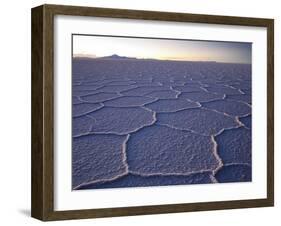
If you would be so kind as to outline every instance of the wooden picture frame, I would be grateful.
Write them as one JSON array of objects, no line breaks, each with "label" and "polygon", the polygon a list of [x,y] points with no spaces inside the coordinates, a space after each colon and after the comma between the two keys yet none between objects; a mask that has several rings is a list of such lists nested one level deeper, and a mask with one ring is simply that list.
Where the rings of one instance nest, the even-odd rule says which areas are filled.
[{"label": "wooden picture frame", "polygon": [[[144,11],[85,7],[52,5],[43,5],[32,9],[32,123],[32,194],[31,211],[32,217],[45,221],[56,220],[91,218],[153,214],[227,209],[259,207],[274,206],[274,19],[269,19],[253,18],[191,14]],[[267,198],[229,201],[204,202],[196,203],[184,203],[163,205],[143,206],[115,208],[83,209],[60,211],[54,211],[54,109],[54,15],[65,15],[94,17],[117,18],[163,21],[213,24],[220,25],[233,25],[263,27],[267,29]]]}]

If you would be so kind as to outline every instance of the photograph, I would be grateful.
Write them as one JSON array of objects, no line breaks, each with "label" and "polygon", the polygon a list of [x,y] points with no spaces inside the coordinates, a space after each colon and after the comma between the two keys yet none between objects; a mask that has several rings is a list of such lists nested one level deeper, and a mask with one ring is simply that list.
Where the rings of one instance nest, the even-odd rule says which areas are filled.
[{"label": "photograph", "polygon": [[233,182],[252,182],[252,139],[251,135],[252,107],[252,42],[238,42],[141,37],[112,36],[89,34],[72,34],[72,190],[118,188],[222,183]]}]

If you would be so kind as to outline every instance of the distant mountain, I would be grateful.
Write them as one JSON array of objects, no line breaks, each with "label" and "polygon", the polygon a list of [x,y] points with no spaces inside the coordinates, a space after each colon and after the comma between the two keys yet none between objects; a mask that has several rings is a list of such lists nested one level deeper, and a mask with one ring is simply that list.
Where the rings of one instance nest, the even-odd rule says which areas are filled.
[{"label": "distant mountain", "polygon": [[116,54],[114,54],[112,55],[103,57],[99,57],[99,59],[103,59],[116,60],[127,60],[131,59],[132,60],[136,60],[137,58],[130,57],[120,56]]}]

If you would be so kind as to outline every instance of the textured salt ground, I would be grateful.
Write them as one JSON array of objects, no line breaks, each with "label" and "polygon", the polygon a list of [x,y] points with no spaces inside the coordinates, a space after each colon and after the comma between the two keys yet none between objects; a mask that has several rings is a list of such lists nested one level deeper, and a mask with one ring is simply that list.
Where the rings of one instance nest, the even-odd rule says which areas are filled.
[{"label": "textured salt ground", "polygon": [[157,123],[164,125],[169,125],[175,128],[183,130],[192,131],[199,134],[206,135],[214,135],[218,133],[222,130],[226,128],[232,128],[240,126],[235,119],[220,113],[206,109],[196,108],[194,109],[190,109],[182,110],[177,112],[169,113],[161,113],[157,114]]},{"label": "textured salt ground", "polygon": [[216,100],[223,99],[224,97],[224,95],[222,94],[218,94],[202,91],[198,92],[192,92],[188,93],[184,92],[180,94],[180,97],[183,98],[193,101],[198,102],[206,102]]},{"label": "textured salt ground", "polygon": [[242,82],[229,83],[231,84],[229,85],[237,89],[244,89],[248,90],[246,89],[251,89],[251,82],[244,81]]},{"label": "textured salt ground", "polygon": [[207,103],[203,103],[202,106],[206,108],[216,110],[216,111],[225,113],[232,116],[243,116],[247,115],[251,113],[251,107],[245,103],[227,100],[219,100],[210,102]]},{"label": "textured salt ground", "polygon": [[169,86],[173,88],[173,87],[178,86],[182,86],[186,83],[183,81],[163,81],[160,83],[164,86]]},{"label": "textured salt ground", "polygon": [[84,101],[92,103],[102,103],[104,101],[116,98],[120,96],[120,95],[116,93],[111,93],[101,92],[99,93],[91,94],[83,96],[80,97],[81,100]]},{"label": "textured salt ground", "polygon": [[80,135],[89,133],[91,131],[92,125],[94,122],[94,120],[86,115],[84,116],[78,117],[74,117],[72,120],[72,136],[75,137]]},{"label": "textured salt ground", "polygon": [[177,92],[174,90],[165,90],[161,91],[154,91],[150,93],[149,93],[145,96],[157,98],[160,99],[174,99],[178,97],[178,94],[181,92]]},{"label": "textured salt ground", "polygon": [[249,116],[241,117],[239,118],[239,122],[240,121],[244,124],[246,128],[251,129],[252,125],[252,119],[251,115],[247,115]]},{"label": "textured salt ground", "polygon": [[236,163],[247,164],[251,165],[251,130],[241,127],[240,128],[225,130],[220,134],[215,137],[215,139],[218,145],[218,153],[223,163],[227,164]]},{"label": "textured salt ground", "polygon": [[198,107],[201,106],[197,103],[189,101],[185,99],[178,99],[170,100],[172,99],[167,99],[165,100],[159,100],[149,104],[146,104],[145,106],[153,111],[158,112],[156,113],[165,112],[174,112],[185,109]]},{"label": "textured salt ground", "polygon": [[251,95],[252,91],[251,89],[239,89],[245,94]]},{"label": "textured salt ground", "polygon": [[111,86],[117,85],[115,86],[119,85],[117,86],[133,85],[137,83],[133,81],[112,81],[107,84]]},{"label": "textured salt ground", "polygon": [[213,84],[212,86],[206,87],[205,88],[207,91],[221,94],[227,94],[231,95],[240,94],[242,93],[237,89],[230,87],[229,87],[222,85],[217,85]]},{"label": "textured salt ground", "polygon": [[95,90],[74,90],[73,88],[72,93],[72,94],[74,97],[78,97],[82,98],[80,97],[93,94],[95,94],[98,92]]},{"label": "textured salt ground", "polygon": [[128,90],[135,88],[137,88],[137,86],[131,85],[108,85],[104,86],[98,89],[99,92],[120,92]]},{"label": "textured salt ground", "polygon": [[140,88],[141,87],[157,87],[161,86],[161,83],[157,82],[147,81],[135,81],[135,84],[134,85]]},{"label": "textured salt ground", "polygon": [[137,96],[140,95],[140,96],[148,94],[154,91],[160,91],[164,90],[168,91],[169,89],[168,87],[158,86],[142,86],[144,87],[140,87],[134,88],[130,90],[121,92],[121,94],[126,95],[133,96],[133,95]]},{"label": "textured salt ground", "polygon": [[141,107],[116,108],[110,107],[104,107],[99,110],[89,113],[88,116],[95,120],[92,124],[91,123],[92,127],[91,132],[100,133],[108,133],[123,134],[127,134],[138,130],[145,126],[151,125],[156,120],[153,112]]},{"label": "textured salt ground", "polygon": [[251,123],[251,65],[226,64],[202,62],[152,61],[132,60],[94,60],[75,58],[73,62],[73,87],[72,91],[73,119],[72,131],[73,135],[73,188],[78,189],[126,187],[173,185],[182,184],[195,184],[251,181]]},{"label": "textured salt ground", "polygon": [[72,102],[73,106],[75,104],[83,103],[83,102],[79,97],[75,96],[73,96],[72,98]]},{"label": "textured salt ground", "polygon": [[184,84],[186,85],[182,86],[177,86],[173,87],[173,89],[181,92],[196,92],[196,91],[198,92],[203,91],[201,87],[198,86],[200,85],[196,86],[192,86]]},{"label": "textured salt ground", "polygon": [[242,165],[233,165],[223,166],[215,175],[218,182],[248,182],[252,180],[252,171],[250,166],[244,165],[240,164]]},{"label": "textured salt ground", "polygon": [[172,176],[168,175],[160,176],[159,175],[155,176],[145,176],[135,175],[130,173],[128,174],[123,176],[115,180],[107,182],[90,183],[90,184],[79,187],[79,189],[98,189],[109,188],[132,187],[137,187],[158,186],[171,185],[194,184],[204,184],[213,183],[212,177],[212,173],[204,173],[192,174],[187,176],[183,175],[178,175]]},{"label": "textured salt ground", "polygon": [[126,136],[109,135],[102,134],[104,135],[87,135],[76,138],[73,139],[72,164],[73,173],[72,182],[73,187],[90,182],[97,181],[95,180],[102,181],[109,180],[127,172],[127,167],[125,163],[124,164],[123,142],[127,139]]},{"label": "textured salt ground", "polygon": [[252,103],[251,96],[252,95],[243,94],[240,94],[236,95],[227,95],[227,98],[225,99],[230,100],[239,101],[244,102],[250,104]]},{"label": "textured salt ground", "polygon": [[92,103],[79,103],[81,104],[76,104],[72,106],[72,116],[75,117],[81,116],[96,110],[100,109],[103,105],[99,103],[96,104]]},{"label": "textured salt ground", "polygon": [[100,88],[102,88],[102,85],[86,85],[88,84],[83,85],[79,84],[81,85],[77,85],[73,86],[73,90],[76,91],[91,91],[95,90],[94,91]]},{"label": "textured salt ground", "polygon": [[105,106],[120,107],[129,107],[142,106],[149,103],[153,102],[157,100],[156,98],[147,97],[143,96],[121,96],[123,97],[119,97],[112,100],[106,101],[104,103]]},{"label": "textured salt ground", "polygon": [[138,133],[136,133],[131,135],[127,143],[127,160],[129,167],[129,171],[135,172],[146,175],[157,174],[161,175],[172,174],[188,174],[203,171],[211,171],[217,168],[219,164],[219,162],[214,153],[214,144],[211,138],[185,131],[175,129],[164,126],[155,125],[141,129]]}]

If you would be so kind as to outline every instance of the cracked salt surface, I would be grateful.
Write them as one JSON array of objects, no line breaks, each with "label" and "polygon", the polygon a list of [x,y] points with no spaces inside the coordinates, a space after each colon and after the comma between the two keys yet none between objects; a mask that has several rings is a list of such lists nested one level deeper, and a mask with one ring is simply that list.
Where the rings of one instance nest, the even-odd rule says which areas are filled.
[{"label": "cracked salt surface", "polygon": [[177,86],[173,87],[173,89],[181,92],[196,92],[196,91],[198,92],[203,91],[202,88],[198,87],[200,86],[195,86],[185,85],[183,86]]},{"label": "cracked salt surface", "polygon": [[197,103],[189,101],[185,99],[173,99],[175,100],[168,99],[164,100],[162,99],[149,104],[144,105],[148,108],[158,113],[163,112],[173,112],[185,109],[198,107],[201,106]]},{"label": "cracked salt surface", "polygon": [[206,102],[216,100],[223,99],[224,97],[224,95],[222,94],[217,94],[209,92],[202,91],[200,92],[194,92],[186,93],[184,92],[180,94],[180,97],[185,98],[192,101],[199,102]]},{"label": "cracked salt surface", "polygon": [[153,102],[157,100],[156,98],[147,97],[143,96],[122,96],[117,98],[116,98],[112,100],[106,101],[104,103],[105,106],[120,107],[131,107],[142,106],[149,103]]},{"label": "cracked salt surface", "polygon": [[110,60],[73,58],[72,119],[72,175],[73,189],[91,189],[188,184],[197,184],[251,181],[251,65],[198,62],[193,62],[142,60]]},{"label": "cracked salt surface", "polygon": [[243,116],[247,115],[251,113],[251,107],[248,105],[244,103],[235,101],[222,100],[218,100],[216,101],[209,102],[207,103],[203,103],[202,106],[207,108],[215,110],[219,112],[223,112],[229,115],[236,116]]},{"label": "cracked salt surface", "polygon": [[251,129],[252,125],[252,119],[251,115],[247,115],[249,116],[241,117],[239,118],[239,122],[240,120],[244,125],[246,128]]},{"label": "cracked salt surface", "polygon": [[91,130],[91,125],[94,121],[94,120],[86,115],[79,117],[73,117],[72,122],[72,136],[74,137],[78,136],[82,134],[86,134],[90,132]]},{"label": "cracked salt surface", "polygon": [[234,128],[239,126],[235,119],[231,117],[218,112],[207,109],[197,108],[190,109],[182,110],[177,112],[169,113],[159,113],[157,116],[157,123],[164,125],[169,125],[182,130],[193,131],[196,133],[208,136],[209,135],[215,135],[221,131],[226,128]]},{"label": "cracked salt surface", "polygon": [[228,94],[230,95],[241,94],[241,92],[239,90],[232,87],[227,86],[223,85],[218,85],[215,84],[211,85],[205,88],[207,91],[220,94]]},{"label": "cracked salt surface", "polygon": [[121,174],[127,173],[127,165],[123,162],[124,157],[122,149],[122,143],[126,140],[126,136],[111,135],[105,134],[100,135],[86,135],[73,139],[72,165],[73,173],[73,187],[76,187],[82,184],[87,184],[88,182],[99,181],[105,181],[110,180],[117,177]]},{"label": "cracked salt surface", "polygon": [[102,85],[88,85],[84,84],[86,85],[77,85],[73,86],[73,90],[76,91],[91,91],[96,90],[102,87]]},{"label": "cracked salt surface", "polygon": [[99,92],[120,92],[132,89],[133,88],[137,88],[137,86],[131,85],[112,85],[108,84],[110,85],[104,86],[98,89]]},{"label": "cracked salt surface", "polygon": [[223,132],[215,137],[215,139],[218,145],[218,153],[221,158],[223,162],[223,163],[228,164],[234,163],[251,164],[251,130],[241,127],[240,128],[224,130]]},{"label": "cracked salt surface", "polygon": [[187,175],[191,173],[198,172],[213,171],[218,167],[219,163],[213,152],[214,146],[211,137],[207,137],[187,131],[178,130],[167,126],[158,125],[155,125],[141,129],[138,133],[131,134],[127,144],[127,160],[129,167],[129,171],[131,171],[143,175],[174,175],[183,174]]},{"label": "cracked salt surface", "polygon": [[73,106],[75,104],[83,103],[83,102],[79,97],[75,96],[73,96],[72,98],[72,102]]},{"label": "cracked salt surface", "polygon": [[178,97],[178,94],[181,93],[174,90],[164,90],[162,91],[154,91],[146,95],[147,96],[156,98],[161,99],[174,99]]},{"label": "cracked salt surface", "polygon": [[79,189],[94,189],[111,188],[130,187],[159,186],[168,185],[197,184],[204,184],[213,183],[212,178],[212,174],[207,172],[205,173],[200,173],[188,175],[163,175],[149,176],[137,175],[130,173],[120,177],[114,180],[106,182],[102,181],[96,183],[92,183],[85,185],[80,186]]},{"label": "cracked salt surface", "polygon": [[116,93],[112,93],[100,92],[101,93],[90,94],[84,95],[79,98],[83,101],[84,101],[92,103],[102,103],[104,101],[116,98],[120,96],[120,95]]},{"label": "cracked salt surface", "polygon": [[251,171],[251,167],[248,165],[239,164],[235,165],[227,165],[222,167],[216,174],[216,178],[218,182],[244,182],[251,181],[252,179]]},{"label": "cracked salt surface", "polygon": [[102,106],[103,108],[103,105],[99,103],[96,104],[92,103],[79,103],[81,104],[76,104],[72,106],[72,115],[73,117],[77,117],[80,116],[85,115],[91,112],[101,108]]},{"label": "cracked salt surface", "polygon": [[246,103],[251,104],[252,100],[251,99],[251,95],[243,94],[239,94],[237,95],[227,95],[227,99],[231,100],[238,101]]},{"label": "cracked salt surface", "polygon": [[99,110],[90,113],[87,115],[95,121],[91,125],[92,127],[91,132],[98,133],[106,133],[121,134],[121,135],[130,133],[138,130],[146,126],[153,124],[155,121],[155,113],[147,109],[140,107],[129,107],[125,108],[111,107],[104,107]]},{"label": "cracked salt surface", "polygon": [[142,87],[132,88],[131,90],[125,91],[122,92],[123,95],[130,95],[128,96],[133,95],[131,96],[136,95],[136,96],[138,95],[142,96],[143,95],[148,94],[154,91],[158,91],[167,90],[165,91],[169,90],[169,88],[161,86],[144,86]]}]

